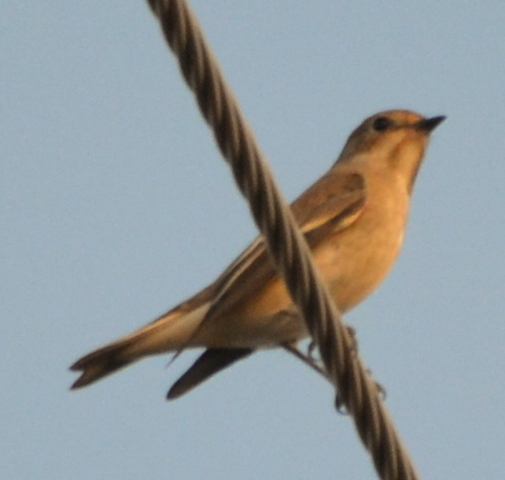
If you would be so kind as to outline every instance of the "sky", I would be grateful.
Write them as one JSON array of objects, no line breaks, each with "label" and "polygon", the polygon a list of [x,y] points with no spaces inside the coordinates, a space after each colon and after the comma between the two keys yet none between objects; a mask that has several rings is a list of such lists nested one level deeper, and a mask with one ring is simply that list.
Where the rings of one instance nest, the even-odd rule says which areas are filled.
[{"label": "sky", "polygon": [[[334,411],[332,387],[303,364],[280,350],[264,351],[227,370],[184,397],[170,403],[164,399],[169,386],[194,361],[195,351],[184,354],[168,367],[169,355],[147,359],[89,388],[69,393],[76,376],[67,370],[71,363],[87,352],[148,322],[212,281],[257,234],[250,215],[181,76],[146,2],[122,1],[56,2],[5,2],[0,20],[0,301],[2,316],[0,327],[0,477],[7,479],[185,479],[376,478],[370,461],[355,432],[350,418]],[[345,317],[356,329],[361,354],[377,380],[387,389],[386,403],[423,478],[505,478],[504,286],[505,282],[505,136],[503,132],[505,104],[505,3],[501,1],[347,2],[245,2],[197,0],[192,4],[287,198],[293,199],[331,166],[350,132],[367,116],[383,109],[408,108],[429,116],[445,114],[448,118],[434,133],[415,191],[404,248],[392,273],[375,294]]]}]

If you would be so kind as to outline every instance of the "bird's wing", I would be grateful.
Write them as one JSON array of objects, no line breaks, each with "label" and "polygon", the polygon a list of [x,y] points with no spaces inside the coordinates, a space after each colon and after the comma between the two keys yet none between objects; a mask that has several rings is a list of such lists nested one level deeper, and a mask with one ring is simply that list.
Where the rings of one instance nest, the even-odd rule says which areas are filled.
[{"label": "bird's wing", "polygon": [[173,385],[170,389],[167,395],[167,399],[175,399],[185,394],[205,381],[210,377],[239,360],[250,355],[254,350],[247,348],[208,348],[194,363]]},{"label": "bird's wing", "polygon": [[[292,203],[291,207],[294,217],[305,236],[310,248],[314,249],[328,234],[338,232],[348,227],[359,217],[366,200],[366,185],[364,177],[358,173],[334,173],[330,171]],[[260,236],[226,269],[213,285],[214,289],[214,297],[212,301],[212,305],[206,315],[206,319],[218,314],[237,302],[241,300],[242,295],[249,295],[254,285],[261,285],[278,274],[266,250],[263,238]]]},{"label": "bird's wing", "polygon": [[[362,175],[355,173],[344,175],[337,175],[329,173],[296,200],[291,206],[295,218],[305,235],[310,247],[314,248],[329,232],[337,232],[346,228],[354,222],[361,212],[366,198],[366,185]],[[261,285],[278,274],[269,257],[262,237],[258,237],[225,271],[211,287],[215,296],[212,300],[212,304],[201,325],[230,308],[245,295],[250,294],[255,285]],[[176,398],[186,393],[215,374],[239,360],[253,353],[253,349],[243,348],[208,348],[188,370],[170,389],[168,395],[169,399]],[[246,281],[249,287],[244,289]]]},{"label": "bird's wing", "polygon": [[293,214],[302,231],[305,235],[310,248],[314,248],[318,243],[317,233],[326,232],[328,228],[334,233],[343,230],[352,224],[360,215],[366,199],[366,185],[364,177],[358,173],[338,174],[330,172],[300,196],[291,206]]}]

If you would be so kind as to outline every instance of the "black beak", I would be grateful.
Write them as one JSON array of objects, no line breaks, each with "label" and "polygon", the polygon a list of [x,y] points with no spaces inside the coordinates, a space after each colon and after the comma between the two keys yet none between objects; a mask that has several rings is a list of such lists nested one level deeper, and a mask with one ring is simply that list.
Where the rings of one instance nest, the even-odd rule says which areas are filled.
[{"label": "black beak", "polygon": [[416,128],[423,131],[427,133],[431,133],[440,123],[446,119],[446,116],[438,116],[430,118],[421,120],[416,124]]}]

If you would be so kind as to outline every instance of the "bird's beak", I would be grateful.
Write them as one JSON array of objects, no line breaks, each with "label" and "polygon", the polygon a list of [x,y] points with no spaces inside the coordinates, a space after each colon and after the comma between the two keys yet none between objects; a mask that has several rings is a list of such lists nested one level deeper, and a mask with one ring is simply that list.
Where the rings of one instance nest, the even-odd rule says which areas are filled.
[{"label": "bird's beak", "polygon": [[440,123],[446,119],[446,116],[437,116],[430,118],[421,120],[415,124],[416,128],[427,133],[431,133]]}]

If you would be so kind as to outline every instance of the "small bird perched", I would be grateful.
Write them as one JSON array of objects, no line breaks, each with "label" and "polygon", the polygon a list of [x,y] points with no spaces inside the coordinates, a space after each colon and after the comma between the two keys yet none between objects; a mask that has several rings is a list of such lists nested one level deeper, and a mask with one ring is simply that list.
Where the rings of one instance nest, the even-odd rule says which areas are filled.
[{"label": "small bird perched", "polygon": [[[366,298],[382,281],[394,263],[402,243],[413,186],[432,131],[444,120],[444,116],[428,118],[407,110],[392,110],[378,113],[368,118],[350,135],[339,158],[329,171],[291,204],[292,212],[311,249],[316,266],[339,310],[344,313]],[[147,325],[86,355],[71,366],[71,370],[83,372],[73,385],[73,389],[88,385],[146,356],[170,352],[178,352],[186,348],[205,347],[205,351],[169,391],[168,398],[179,397],[229,365],[249,355],[257,349],[293,345],[308,335],[305,325],[272,262],[261,235],[209,286]]]}]

